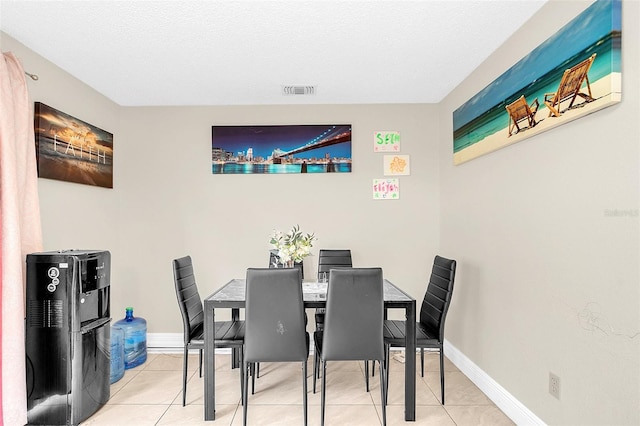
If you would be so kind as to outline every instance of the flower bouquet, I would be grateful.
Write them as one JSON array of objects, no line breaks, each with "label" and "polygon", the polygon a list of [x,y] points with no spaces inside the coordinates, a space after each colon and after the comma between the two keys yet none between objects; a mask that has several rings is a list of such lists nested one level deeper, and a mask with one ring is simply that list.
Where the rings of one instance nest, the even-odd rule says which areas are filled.
[{"label": "flower bouquet", "polygon": [[295,263],[301,263],[304,258],[309,255],[314,241],[318,238],[313,234],[308,234],[304,235],[300,230],[299,225],[295,225],[290,232],[284,233],[281,231],[274,230],[271,236],[270,243],[273,249],[277,251],[277,256],[279,260],[284,266],[293,267]]}]

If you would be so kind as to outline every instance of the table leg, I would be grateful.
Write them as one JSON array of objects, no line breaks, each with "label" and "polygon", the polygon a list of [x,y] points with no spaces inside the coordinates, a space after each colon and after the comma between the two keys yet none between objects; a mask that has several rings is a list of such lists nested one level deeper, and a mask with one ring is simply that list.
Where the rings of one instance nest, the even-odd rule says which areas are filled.
[{"label": "table leg", "polygon": [[415,393],[416,391],[416,344],[416,303],[414,299],[406,309],[405,335],[406,339],[405,346],[406,350],[405,357],[405,421],[415,421],[416,397]]},{"label": "table leg", "polygon": [[215,321],[215,313],[213,308],[208,308],[205,303],[204,334],[205,347],[204,352],[204,399],[205,421],[215,420]]},{"label": "table leg", "polygon": [[[231,358],[232,363],[231,368],[240,368],[241,366],[240,355],[240,351],[238,348],[234,347],[232,349],[232,360]],[[237,308],[232,308],[231,315],[232,322],[233,321],[238,321],[240,316],[239,313],[240,310]]]}]

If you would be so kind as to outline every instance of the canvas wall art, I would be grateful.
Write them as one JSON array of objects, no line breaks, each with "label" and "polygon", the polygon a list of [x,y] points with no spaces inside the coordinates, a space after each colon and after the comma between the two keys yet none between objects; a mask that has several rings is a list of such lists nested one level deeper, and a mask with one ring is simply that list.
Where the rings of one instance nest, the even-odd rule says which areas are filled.
[{"label": "canvas wall art", "polygon": [[109,188],[113,188],[113,134],[37,101],[34,106],[34,120],[37,161],[39,177]]},{"label": "canvas wall art", "polygon": [[454,164],[460,164],[584,116],[621,101],[621,0],[598,0],[477,94],[453,112],[453,140]]},{"label": "canvas wall art", "polygon": [[212,174],[264,174],[287,173],[291,174],[308,173],[349,173],[352,169],[351,146],[351,124],[338,124],[334,125],[298,125],[212,126]]}]

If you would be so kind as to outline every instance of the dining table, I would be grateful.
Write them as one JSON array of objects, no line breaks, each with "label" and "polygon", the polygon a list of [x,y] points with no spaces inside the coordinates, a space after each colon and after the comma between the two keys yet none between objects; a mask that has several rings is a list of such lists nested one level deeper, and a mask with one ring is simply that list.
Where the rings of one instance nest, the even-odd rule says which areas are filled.
[{"label": "dining table", "polygon": [[[205,421],[215,421],[215,314],[217,309],[231,309],[231,316],[233,320],[239,319],[239,311],[245,307],[245,295],[246,283],[245,279],[232,279],[204,299],[204,341],[205,345],[204,354],[204,412]],[[385,318],[389,309],[400,309],[404,310],[406,318],[405,342],[406,354],[415,354],[416,348],[415,340],[416,330],[416,300],[387,279],[384,279],[383,287],[384,291]],[[404,365],[405,369],[405,421],[415,421],[416,395],[416,356],[406,356]],[[326,308],[327,282],[302,281],[303,299],[305,308]],[[232,366],[239,366],[239,359],[235,357]]]}]

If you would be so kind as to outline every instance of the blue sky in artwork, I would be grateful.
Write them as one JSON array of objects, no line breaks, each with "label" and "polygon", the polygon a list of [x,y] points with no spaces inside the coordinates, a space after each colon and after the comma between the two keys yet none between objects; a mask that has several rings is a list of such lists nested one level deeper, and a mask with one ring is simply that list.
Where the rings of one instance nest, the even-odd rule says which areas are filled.
[{"label": "blue sky in artwork", "polygon": [[521,89],[560,65],[567,59],[600,41],[613,31],[621,31],[621,0],[598,0],[578,16],[531,52],[454,112],[454,129],[457,129],[504,100]]}]

